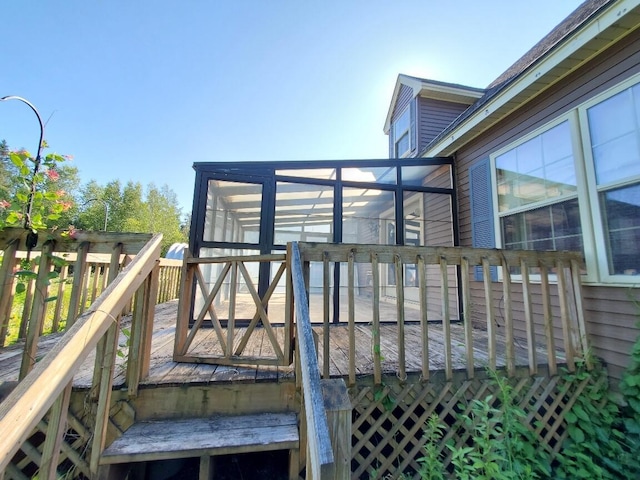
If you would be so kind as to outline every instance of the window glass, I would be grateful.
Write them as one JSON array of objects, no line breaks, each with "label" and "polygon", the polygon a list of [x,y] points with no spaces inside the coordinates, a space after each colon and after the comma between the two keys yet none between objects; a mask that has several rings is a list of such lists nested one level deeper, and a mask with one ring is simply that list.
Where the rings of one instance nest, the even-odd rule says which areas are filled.
[{"label": "window glass", "polygon": [[262,185],[247,183],[216,180],[209,180],[206,210],[205,214],[204,241],[259,243],[260,212],[262,199]]},{"label": "window glass", "polygon": [[396,244],[395,221],[394,192],[373,189],[343,188],[343,243],[376,244]]},{"label": "window glass", "polygon": [[524,212],[502,217],[501,223],[504,247],[508,249],[541,250],[565,250],[582,251],[582,232],[577,198],[567,201],[534,209]]},{"label": "window glass", "polygon": [[600,200],[607,237],[610,274],[635,275],[640,275],[640,184],[629,187],[606,191],[600,194]]},{"label": "window glass", "polygon": [[395,122],[393,126],[395,143],[395,153],[396,157],[400,157],[406,154],[410,149],[410,110],[408,107],[399,118]]},{"label": "window glass", "polygon": [[420,186],[443,188],[453,188],[451,165],[422,165],[418,166],[402,166],[402,181],[403,185]]},{"label": "window glass", "polygon": [[276,186],[276,202],[274,232],[274,244],[283,245],[291,241],[333,242],[333,214],[334,200],[333,187],[300,183],[278,182]]},{"label": "window glass", "polygon": [[[587,109],[588,123],[602,226],[607,252],[608,274],[613,275],[640,275],[640,184],[636,179],[640,174],[640,85],[636,85],[620,92]],[[619,186],[625,181],[627,185]]]},{"label": "window glass", "polygon": [[342,181],[364,182],[388,184],[397,184],[397,171],[395,167],[386,166],[384,167],[368,167],[346,168],[342,168]]},{"label": "window glass", "polygon": [[314,179],[336,179],[336,173],[335,168],[302,168],[298,169],[290,169],[276,170],[276,176],[285,176],[305,178]]},{"label": "window glass", "polygon": [[601,185],[618,181],[631,176],[640,175],[640,153],[638,119],[640,112],[638,105],[640,101],[640,90],[638,85],[617,94],[592,107],[587,110],[592,151],[597,184]]},{"label": "window glass", "polygon": [[577,193],[577,184],[569,123],[566,121],[496,157],[495,161],[497,178],[499,211],[503,212],[560,197],[571,195]]}]

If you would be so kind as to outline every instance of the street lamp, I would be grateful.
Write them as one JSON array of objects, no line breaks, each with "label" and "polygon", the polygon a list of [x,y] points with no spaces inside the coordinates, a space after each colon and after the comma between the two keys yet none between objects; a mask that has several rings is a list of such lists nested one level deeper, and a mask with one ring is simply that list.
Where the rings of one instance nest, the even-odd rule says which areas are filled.
[{"label": "street lamp", "polygon": [[35,179],[40,167],[41,157],[41,152],[43,144],[44,132],[44,125],[40,115],[34,105],[24,98],[17,96],[7,96],[0,98],[0,101],[13,100],[18,100],[30,107],[35,114],[38,120],[40,128],[40,136],[34,165],[32,181],[27,203],[27,208],[25,217],[24,228],[30,230],[26,240],[27,246],[29,250],[37,244],[38,235],[33,232],[31,222],[31,218],[33,203],[33,199],[35,194],[36,184]]},{"label": "street lamp", "polygon": [[84,206],[91,202],[95,201],[99,201],[103,202],[105,209],[104,231],[107,231],[107,227],[109,211],[109,205],[105,200],[96,198],[91,198],[84,202],[83,205]]}]

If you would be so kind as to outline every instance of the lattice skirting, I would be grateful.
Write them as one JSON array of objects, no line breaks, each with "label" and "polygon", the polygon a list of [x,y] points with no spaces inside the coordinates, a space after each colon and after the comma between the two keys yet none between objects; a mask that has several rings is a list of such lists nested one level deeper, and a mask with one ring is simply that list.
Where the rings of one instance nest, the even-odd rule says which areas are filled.
[{"label": "lattice skirting", "polygon": [[[58,475],[65,479],[87,479],[91,477],[89,463],[91,442],[93,438],[93,433],[87,425],[93,425],[95,417],[90,413],[90,402],[86,392],[74,392],[67,418],[67,428],[61,446],[59,461],[57,467]],[[41,465],[48,417],[41,421],[21,447],[5,470],[4,480],[28,480],[37,475]],[[108,435],[116,436],[124,430],[123,425],[129,425],[132,421],[131,416],[123,402],[118,402],[110,409],[110,421],[108,425]]]},{"label": "lattice skirting", "polygon": [[[374,386],[371,379],[363,379],[349,390],[353,406],[352,445],[352,479],[374,479],[397,478],[403,473],[410,478],[419,468],[418,459],[422,457],[425,440],[422,430],[430,416],[435,412],[447,429],[439,445],[440,452],[444,452],[445,467],[449,469],[450,451],[444,446],[449,440],[458,446],[467,442],[471,434],[465,427],[458,414],[469,414],[471,399],[483,400],[498,389],[484,371],[479,371],[474,380],[468,380],[465,372],[458,372],[452,382],[445,382],[444,376],[434,375],[427,381],[411,376],[403,382],[394,377],[386,379],[381,386]],[[510,381],[518,403],[526,412],[526,423],[538,438],[538,448],[554,453],[558,452],[566,435],[564,416],[587,385],[594,382],[607,382],[606,376],[589,377],[585,380],[568,381],[560,376],[551,377],[542,371],[535,377],[530,377],[527,369],[518,372]]]},{"label": "lattice skirting", "polygon": [[[69,413],[67,429],[64,439],[61,445],[61,453],[59,459],[58,472],[65,475],[64,478],[72,479],[79,478],[89,478],[89,466],[87,461],[84,457],[92,434],[73,414]],[[47,429],[47,422],[42,420],[31,435],[23,444],[5,471],[5,480],[11,479],[20,480],[34,478],[38,473],[42,459],[42,452],[44,447],[45,433]]]}]

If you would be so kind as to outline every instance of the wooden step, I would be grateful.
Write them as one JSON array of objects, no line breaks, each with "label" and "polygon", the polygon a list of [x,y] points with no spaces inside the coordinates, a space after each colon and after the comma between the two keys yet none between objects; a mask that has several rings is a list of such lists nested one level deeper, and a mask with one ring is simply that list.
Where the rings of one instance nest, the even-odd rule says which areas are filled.
[{"label": "wooden step", "polygon": [[204,418],[178,419],[139,422],[134,424],[120,437],[103,451],[100,461],[102,465],[170,459],[210,456],[274,450],[297,449],[300,444],[296,413],[261,413],[235,416],[217,416]]}]

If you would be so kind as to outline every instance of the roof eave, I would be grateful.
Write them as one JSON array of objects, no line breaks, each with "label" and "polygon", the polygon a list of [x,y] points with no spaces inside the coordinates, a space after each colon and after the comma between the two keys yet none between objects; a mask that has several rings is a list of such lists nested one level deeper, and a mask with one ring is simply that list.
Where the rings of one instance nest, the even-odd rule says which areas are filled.
[{"label": "roof eave", "polygon": [[419,95],[423,97],[471,105],[485,93],[484,89],[456,85],[430,81],[426,79],[420,79],[402,74],[399,74],[394,89],[384,126],[384,133],[388,134],[390,127],[395,105],[397,101],[401,86],[405,85],[413,89],[413,98]]},{"label": "roof eave", "polygon": [[421,153],[422,157],[451,156],[457,150],[518,108],[543,92],[610,46],[619,41],[640,26],[640,0],[622,0],[612,5],[586,23],[512,81],[506,88],[435,144],[429,146]]}]

